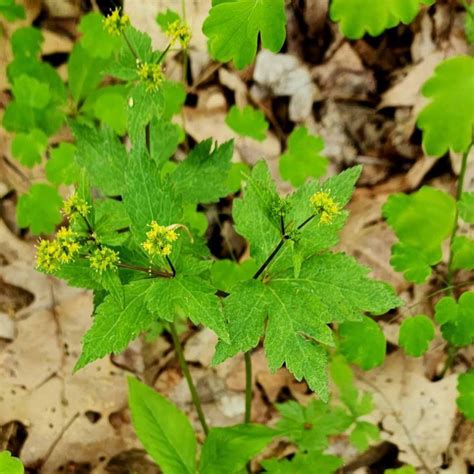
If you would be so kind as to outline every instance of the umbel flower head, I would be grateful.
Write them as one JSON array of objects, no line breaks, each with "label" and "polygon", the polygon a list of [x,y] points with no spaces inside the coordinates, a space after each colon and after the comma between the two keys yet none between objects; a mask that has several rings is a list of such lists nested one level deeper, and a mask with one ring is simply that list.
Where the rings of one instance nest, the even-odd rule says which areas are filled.
[{"label": "umbel flower head", "polygon": [[156,90],[160,87],[163,82],[165,78],[161,65],[159,64],[139,63],[137,67],[138,71],[138,75],[141,80],[145,83],[148,90]]},{"label": "umbel flower head", "polygon": [[152,221],[150,225],[150,229],[146,234],[147,240],[142,245],[146,253],[151,257],[158,256],[165,257],[171,255],[173,242],[177,241],[178,235],[175,230],[177,226],[173,225],[167,227],[159,225],[156,221]]},{"label": "umbel flower head", "polygon": [[52,273],[61,267],[59,266],[73,262],[80,250],[80,245],[77,241],[77,234],[65,227],[63,227],[56,233],[56,239],[52,241],[42,239],[37,247],[37,268],[46,272],[47,273]]},{"label": "umbel flower head", "polygon": [[125,14],[121,15],[118,7],[109,15],[103,19],[103,27],[109,34],[113,35],[118,36],[122,33],[126,26],[130,24],[130,20],[129,16]]},{"label": "umbel flower head", "polygon": [[178,19],[169,24],[165,33],[170,40],[172,44],[178,41],[184,50],[188,45],[191,37],[191,30],[188,24]]},{"label": "umbel flower head", "polygon": [[94,251],[90,257],[90,267],[97,272],[101,274],[105,271],[110,270],[117,270],[117,264],[120,263],[119,257],[119,253],[107,247],[102,247],[94,250]]},{"label": "umbel flower head", "polygon": [[322,224],[330,224],[333,220],[341,211],[339,204],[330,196],[329,192],[319,191],[311,196],[310,201],[319,217],[319,222]]},{"label": "umbel flower head", "polygon": [[86,217],[89,213],[90,209],[90,205],[83,199],[78,196],[76,192],[64,202],[62,211],[64,215],[68,217],[69,219],[73,221],[79,216]]}]

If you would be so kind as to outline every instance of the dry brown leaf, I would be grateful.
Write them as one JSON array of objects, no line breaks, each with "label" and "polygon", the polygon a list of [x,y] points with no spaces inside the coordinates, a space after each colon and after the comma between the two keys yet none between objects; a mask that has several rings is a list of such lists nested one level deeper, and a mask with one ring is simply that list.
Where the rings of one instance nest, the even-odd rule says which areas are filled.
[{"label": "dry brown leaf", "polygon": [[366,100],[369,96],[375,92],[376,84],[373,72],[365,68],[360,58],[349,43],[345,42],[341,46],[328,61],[321,65],[314,67],[311,71],[312,77],[316,79],[321,89],[321,93],[324,98],[343,99]]},{"label": "dry brown leaf", "polygon": [[41,472],[45,474],[54,472],[68,461],[88,462],[95,466],[104,465],[108,459],[122,451],[137,446],[130,433],[125,437],[110,424],[109,416],[127,406],[127,393],[125,373],[117,368],[107,359],[99,361],[73,375],[72,370],[80,351],[80,339],[90,324],[90,317],[92,310],[92,298],[88,292],[69,288],[64,284],[36,272],[32,261],[34,252],[31,246],[19,240],[1,224],[0,229],[0,245],[6,264],[0,268],[0,277],[8,283],[26,289],[35,296],[35,302],[15,314],[15,339],[0,352],[0,426],[15,420],[25,424],[28,435],[21,452],[22,459],[27,465],[45,462]]},{"label": "dry brown leaf", "polygon": [[319,92],[311,77],[311,75],[306,65],[302,64],[297,57],[287,54],[274,54],[267,50],[261,50],[257,55],[253,77],[256,83],[251,90],[251,95],[259,102],[263,100],[270,94],[276,97],[285,96],[290,96],[289,115],[291,120],[295,122],[301,122],[308,118],[311,113],[314,100],[318,97]]},{"label": "dry brown leaf", "polygon": [[398,457],[400,461],[415,466],[417,472],[425,472],[432,473],[443,464],[443,456],[450,444],[456,424],[456,393],[457,375],[450,375],[437,382],[426,379],[423,359],[406,358],[400,350],[388,355],[383,366],[358,376],[361,386],[373,393],[376,409],[370,416],[372,421],[381,424],[381,437],[397,445],[400,450]]}]

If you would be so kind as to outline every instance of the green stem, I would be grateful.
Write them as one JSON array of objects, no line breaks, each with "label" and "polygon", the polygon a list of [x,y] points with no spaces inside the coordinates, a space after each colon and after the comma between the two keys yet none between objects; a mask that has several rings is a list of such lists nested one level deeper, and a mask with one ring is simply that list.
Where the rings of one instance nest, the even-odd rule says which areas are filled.
[{"label": "green stem", "polygon": [[126,43],[132,54],[138,62],[140,59],[138,55],[131,44],[125,32],[123,31],[122,30],[122,35]]},{"label": "green stem", "polygon": [[[246,393],[245,416],[245,423],[249,423],[251,418],[252,385],[252,364],[250,352],[245,352],[244,355],[246,375]],[[256,272],[253,277],[253,279],[257,280],[274,259],[282,248],[285,242],[291,238],[286,232],[284,232],[281,239],[268,257]],[[300,224],[297,228],[297,230],[301,230],[303,228],[317,216],[313,214]],[[285,229],[285,224],[283,218],[280,223],[282,229]]]},{"label": "green stem", "polygon": [[171,274],[166,272],[162,272],[158,270],[155,270],[151,268],[141,267],[141,266],[123,263],[119,263],[116,265],[120,268],[122,268],[137,271],[149,274],[150,275],[163,278],[172,278],[174,275]]},{"label": "green stem", "polygon": [[175,275],[176,277],[176,272],[175,268],[172,263],[169,257],[167,255],[165,258],[171,270],[173,278]]},{"label": "green stem", "polygon": [[[471,144],[463,155],[462,158],[461,165],[456,194],[456,205],[455,220],[449,243],[449,257],[448,264],[447,287],[446,289],[452,297],[454,295],[453,284],[455,274],[455,270],[453,267],[453,257],[454,257],[452,248],[459,229],[459,211],[458,204],[462,195],[467,167],[467,162],[472,144]],[[441,374],[441,378],[443,378],[454,362],[457,352],[457,348],[448,343],[448,352],[444,368]]]},{"label": "green stem", "polygon": [[201,425],[205,434],[207,435],[209,430],[204,414],[201,403],[200,399],[195,386],[190,372],[189,367],[184,357],[183,348],[180,341],[177,333],[176,328],[174,323],[170,323],[170,332],[173,342],[178,359],[180,367],[187,382],[191,395],[193,403],[197,412],[198,417]]},{"label": "green stem", "polygon": [[[450,239],[449,248],[448,274],[447,279],[448,286],[452,286],[455,271],[452,267],[453,263],[453,254],[452,249],[453,243],[458,231],[459,227],[459,212],[457,204],[456,207],[455,221]],[[460,200],[462,195],[467,167],[467,162],[470,151],[472,144],[471,144],[463,155],[462,158],[460,173],[459,175],[456,196],[456,205]]]},{"label": "green stem", "polygon": [[158,59],[157,64],[160,64],[170,49],[172,45],[172,43],[169,43],[167,47],[165,49],[161,54],[159,58]]}]

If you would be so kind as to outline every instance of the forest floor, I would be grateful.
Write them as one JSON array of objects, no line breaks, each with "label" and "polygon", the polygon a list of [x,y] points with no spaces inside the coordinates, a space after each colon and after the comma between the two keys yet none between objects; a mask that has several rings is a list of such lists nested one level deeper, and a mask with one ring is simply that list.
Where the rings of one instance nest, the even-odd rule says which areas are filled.
[{"label": "forest floor", "polygon": [[[259,52],[255,67],[236,72],[231,65],[220,65],[211,61],[200,29],[211,0],[187,1],[187,16],[194,30],[190,53],[189,93],[184,113],[186,132],[191,143],[212,137],[219,142],[236,138],[235,160],[252,164],[264,156],[278,180],[278,159],[285,149],[287,137],[297,122],[325,140],[331,175],[353,164],[364,164],[363,174],[349,208],[350,218],[339,247],[373,269],[373,275],[392,284],[408,304],[396,314],[379,320],[389,343],[389,353],[383,367],[358,375],[358,385],[373,393],[377,407],[370,419],[381,427],[382,440],[361,456],[341,437],[333,440],[331,451],[344,457],[347,465],[343,472],[377,473],[405,462],[420,467],[420,472],[466,474],[466,463],[474,466],[474,424],[461,419],[456,410],[456,374],[474,364],[474,348],[461,350],[451,371],[442,380],[434,380],[445,359],[444,344],[439,334],[423,358],[407,358],[397,346],[399,325],[409,314],[432,313],[435,300],[426,296],[441,287],[436,279],[415,287],[407,283],[389,264],[390,249],[396,238],[381,217],[381,207],[391,193],[415,191],[427,183],[453,193],[460,160],[456,154],[437,160],[424,156],[414,118],[425,102],[418,91],[439,62],[448,56],[470,52],[464,34],[464,12],[456,1],[438,1],[436,6],[423,10],[413,25],[397,27],[376,38],[347,41],[327,19],[328,0],[293,1],[288,7],[288,39],[282,54]],[[73,375],[71,370],[80,352],[80,338],[89,326],[93,299],[89,292],[68,288],[64,283],[34,271],[35,238],[17,228],[15,216],[16,196],[27,188],[30,179],[42,178],[16,164],[10,154],[10,136],[0,131],[0,448],[18,452],[31,473],[159,473],[146,457],[132,430],[127,403],[127,375],[137,374],[184,409],[199,429],[187,388],[168,336],[137,339],[123,354],[99,361]],[[216,340],[212,331],[189,328],[182,333],[186,359],[191,365],[210,425],[227,425],[242,421],[244,409],[244,362],[239,356],[214,369],[210,364]],[[26,0],[28,19],[19,25],[35,24],[46,36],[42,53],[66,77],[64,62],[78,35],[77,24],[87,2],[68,0]],[[253,353],[255,393],[253,404],[254,421],[272,424],[278,416],[272,404],[292,398],[305,403],[311,395],[304,383],[297,383],[285,369],[270,374],[261,348]],[[271,125],[267,140],[260,142],[237,137],[223,122],[229,108],[233,104],[260,106]],[[214,254],[228,258],[231,252],[246,256],[247,249],[229,224],[231,203],[223,201],[208,212],[209,230]],[[125,9],[135,26],[150,33],[157,48],[164,45],[154,19],[158,10],[181,8],[178,0],[125,0]],[[12,26],[6,23],[0,43],[0,107],[10,100],[4,68],[12,58],[8,41]],[[290,447],[282,442],[271,445],[264,456],[290,452]],[[182,77],[180,62],[171,60],[166,71],[173,79]],[[474,191],[474,166],[469,167],[467,185]],[[290,191],[289,185],[279,180],[280,191]]]}]

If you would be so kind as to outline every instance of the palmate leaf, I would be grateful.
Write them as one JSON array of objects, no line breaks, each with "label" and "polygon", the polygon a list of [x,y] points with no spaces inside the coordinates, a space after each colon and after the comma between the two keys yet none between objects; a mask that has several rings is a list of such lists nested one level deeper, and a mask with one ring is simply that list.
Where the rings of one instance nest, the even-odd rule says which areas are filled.
[{"label": "palmate leaf", "polygon": [[105,127],[100,129],[92,128],[72,122],[71,127],[76,140],[77,151],[76,155],[77,163],[86,170],[89,179],[92,186],[99,188],[105,195],[112,196],[117,196],[122,194],[124,190],[124,174],[127,164],[127,154],[124,147],[119,140],[111,130]]},{"label": "palmate leaf", "polygon": [[144,82],[139,82],[130,91],[128,99],[128,132],[133,144],[145,139],[145,126],[155,117],[160,118],[164,110],[164,97],[161,90],[148,90],[147,86]]},{"label": "palmate leaf", "polygon": [[307,451],[323,451],[329,446],[329,436],[342,433],[348,429],[353,421],[351,416],[341,407],[333,407],[329,404],[312,399],[306,407],[294,401],[276,405],[281,417],[276,426],[281,435],[285,436],[302,450]]},{"label": "palmate leaf", "polygon": [[146,302],[146,297],[151,288],[152,280],[147,279],[133,282],[123,287],[123,303],[118,302],[113,295],[106,296],[104,300],[96,309],[92,325],[82,340],[83,345],[81,355],[75,366],[75,372],[88,364],[109,354],[122,352],[131,341],[137,337],[141,332],[148,328],[157,317],[157,315],[149,311]]},{"label": "palmate leaf", "polygon": [[424,315],[417,315],[404,320],[400,328],[399,341],[400,346],[403,347],[407,354],[415,357],[419,357],[427,351],[430,343],[435,335],[435,329],[431,319]]},{"label": "palmate leaf", "polygon": [[98,86],[102,79],[107,61],[100,57],[92,57],[87,51],[79,42],[74,47],[69,57],[68,64],[68,83],[71,94],[76,104],[88,96]]},{"label": "palmate leaf", "polygon": [[34,128],[28,133],[19,133],[13,138],[12,145],[12,154],[19,162],[28,167],[31,168],[36,164],[41,163],[42,156],[47,147],[48,138],[41,130]]},{"label": "palmate leaf", "polygon": [[265,472],[271,474],[299,474],[312,472],[320,474],[334,474],[344,463],[342,459],[338,457],[317,452],[305,453],[298,452],[291,460],[286,460],[279,461],[275,459],[266,460],[262,462],[262,466],[265,468]]},{"label": "palmate leaf", "polygon": [[62,216],[60,212],[63,202],[56,189],[46,184],[39,183],[32,185],[27,193],[19,197],[17,208],[17,221],[20,228],[30,227],[31,232],[36,235],[43,234],[49,234],[54,231],[56,225],[61,222]]},{"label": "palmate leaf", "polygon": [[201,454],[200,468],[199,472],[202,474],[219,474],[223,473],[234,474],[240,473],[244,470],[247,463],[249,461],[267,446],[274,437],[278,434],[277,431],[262,425],[249,424],[219,428],[212,428],[209,433],[203,446]]},{"label": "palmate leaf", "polygon": [[22,19],[26,18],[26,14],[24,6],[20,4],[17,4],[15,0],[3,0],[0,4],[0,13],[6,20],[10,22],[14,21],[18,19]]},{"label": "palmate leaf", "polygon": [[171,321],[177,316],[189,317],[194,324],[203,324],[211,329],[223,340],[227,341],[229,340],[222,312],[221,303],[219,299],[215,294],[215,288],[201,278],[196,276],[178,276],[171,279],[157,279],[151,287],[149,292],[146,297],[146,302],[150,311],[161,316],[164,319]]},{"label": "palmate leaf", "polygon": [[436,69],[433,76],[423,85],[422,92],[424,96],[430,99],[430,103],[420,112],[417,122],[418,127],[423,131],[423,147],[428,155],[437,157],[443,155],[450,149],[456,152],[466,152],[472,141],[472,132],[474,124],[474,58],[467,56],[458,56],[444,61]]},{"label": "palmate leaf", "polygon": [[66,184],[72,184],[78,181],[78,176],[80,176],[80,172],[75,160],[76,147],[70,143],[63,142],[59,144],[59,146],[50,150],[50,157],[45,166],[45,170],[48,180],[52,183],[58,185],[63,183]]},{"label": "palmate leaf", "polygon": [[420,9],[421,5],[427,5],[432,4],[435,0],[332,0],[330,8],[330,16],[332,20],[340,23],[340,27],[343,35],[350,39],[359,39],[366,33],[372,36],[378,36],[385,30],[396,26],[400,23],[408,24],[413,21]]},{"label": "palmate leaf", "polygon": [[288,149],[286,153],[281,156],[279,164],[280,173],[283,178],[294,186],[299,186],[303,184],[308,177],[318,178],[326,174],[328,163],[328,159],[320,154],[324,148],[324,141],[319,137],[310,135],[305,127],[297,127],[291,134],[288,141]]},{"label": "palmate leaf", "polygon": [[137,243],[140,244],[146,240],[146,234],[153,219],[160,225],[168,225],[180,223],[183,211],[181,200],[171,182],[167,179],[162,180],[155,164],[148,156],[146,152],[138,147],[134,147],[128,161],[125,176],[126,182],[123,200],[131,222],[131,229]]},{"label": "palmate leaf", "polygon": [[379,430],[377,426],[371,423],[364,421],[357,421],[355,426],[350,435],[350,440],[352,445],[356,447],[360,452],[364,452],[368,449],[371,440],[376,441],[380,439],[380,434]]},{"label": "palmate leaf", "polygon": [[129,389],[129,401],[132,417],[132,422],[138,437],[147,452],[159,466],[163,474],[195,474],[196,470],[195,461],[197,444],[193,429],[185,414],[164,397],[149,387],[135,379],[130,377],[128,381]]},{"label": "palmate leaf", "polygon": [[109,34],[103,26],[103,17],[100,13],[92,12],[81,17],[78,29],[82,34],[82,36],[79,41],[81,45],[91,57],[96,57],[106,59],[110,57],[121,45],[122,40],[121,37]]},{"label": "palmate leaf", "polygon": [[219,146],[215,145],[214,149],[211,152],[212,144],[212,140],[208,139],[198,144],[170,176],[174,184],[176,191],[182,195],[184,203],[208,203],[215,202],[229,193],[227,185],[227,178],[231,168],[231,160],[233,152],[233,142],[229,141]]},{"label": "palmate leaf", "polygon": [[226,124],[233,130],[240,135],[250,137],[260,141],[264,141],[269,126],[262,111],[258,109],[254,109],[251,105],[247,105],[242,109],[240,109],[235,105],[231,107],[225,120]]},{"label": "palmate leaf", "polygon": [[209,49],[212,56],[222,62],[233,60],[236,67],[241,69],[252,63],[256,54],[259,34],[264,47],[274,52],[279,52],[285,40],[286,33],[285,29],[286,21],[284,0],[231,0],[217,3],[215,1],[203,26],[203,32],[209,39]]},{"label": "palmate leaf", "polygon": [[474,343],[474,292],[465,292],[460,297],[457,303],[453,297],[445,297],[438,301],[435,308],[435,319],[437,323],[441,325],[441,330],[444,338],[451,344],[455,346],[466,346]]},{"label": "palmate leaf", "polygon": [[418,191],[410,195],[399,193],[390,196],[383,208],[383,214],[401,242],[392,248],[392,264],[396,270],[404,272],[407,280],[420,283],[426,280],[431,273],[431,266],[440,262],[442,258],[442,251],[441,246],[444,241],[451,233],[454,225],[456,212],[456,203],[452,196],[438,189],[425,186]]},{"label": "palmate leaf", "polygon": [[452,248],[452,267],[454,270],[463,269],[470,270],[474,270],[474,240],[471,239],[465,236],[457,236],[453,239]]},{"label": "palmate leaf", "polygon": [[214,363],[219,363],[241,351],[247,351],[258,344],[260,338],[264,335],[264,345],[270,368],[274,371],[285,364],[298,380],[304,378],[312,389],[318,392],[322,399],[327,399],[327,357],[325,348],[321,344],[334,345],[332,333],[327,324],[334,322],[355,321],[362,320],[364,312],[381,314],[400,304],[392,289],[384,283],[367,278],[368,269],[359,265],[355,260],[342,254],[326,254],[315,256],[303,263],[299,277],[295,278],[292,268],[264,283],[257,281],[244,282],[235,286],[231,294],[224,302],[224,311],[228,321],[230,344],[220,341],[217,347]]},{"label": "palmate leaf", "polygon": [[[244,189],[243,198],[235,199],[233,206],[233,216],[237,232],[250,242],[250,253],[259,266],[268,257],[281,238],[280,229],[280,219],[274,208],[281,202],[266,164],[262,160],[253,169]],[[294,227],[304,222],[311,214],[310,197],[318,191],[327,191],[334,198],[341,208],[345,206],[351,198],[355,184],[361,172],[361,166],[355,166],[329,179],[322,183],[311,181],[300,187],[286,199],[289,209],[285,219],[286,225]],[[338,234],[347,219],[347,212],[343,211],[329,225],[319,225],[316,219],[306,225],[299,238],[299,245],[303,259],[316,253],[327,249],[337,244],[339,238]],[[288,246],[284,246],[272,265],[273,269],[287,268],[293,265],[292,256]]]},{"label": "palmate leaf", "polygon": [[386,341],[383,332],[377,323],[370,318],[365,317],[358,321],[349,321],[342,324],[339,329],[340,341],[340,351],[350,362],[354,363],[366,371],[382,364],[385,358],[386,350]]},{"label": "palmate leaf", "polygon": [[279,222],[278,216],[274,215],[273,210],[275,205],[279,200],[275,185],[271,178],[267,165],[263,161],[259,161],[254,167],[246,185],[243,198],[234,200],[232,214],[234,219],[236,231],[250,242],[250,251],[252,256],[259,266],[266,259],[280,239]]}]

